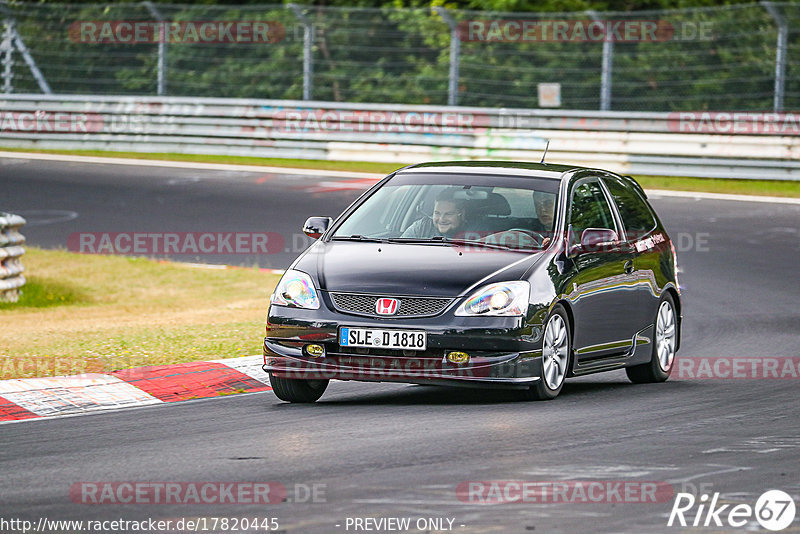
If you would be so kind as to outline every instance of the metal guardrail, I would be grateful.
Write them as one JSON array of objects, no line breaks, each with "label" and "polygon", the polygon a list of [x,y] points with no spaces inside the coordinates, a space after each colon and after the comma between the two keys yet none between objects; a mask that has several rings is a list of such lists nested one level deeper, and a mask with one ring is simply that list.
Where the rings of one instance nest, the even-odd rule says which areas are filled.
[{"label": "metal guardrail", "polygon": [[20,260],[25,251],[23,247],[25,240],[24,236],[19,232],[19,228],[25,224],[25,219],[16,215],[0,212],[0,301],[7,302],[17,302],[21,291],[21,287],[25,284],[26,280],[22,274],[25,270]]},{"label": "metal guardrail", "polygon": [[374,161],[402,163],[454,159],[494,159],[539,160],[548,139],[551,143],[547,161],[604,168],[631,174],[800,180],[800,115],[764,113],[751,114],[564,111],[290,101],[276,100],[44,95],[13,95],[0,98],[0,146],[21,148],[78,149],[166,153],[211,154],[308,159]]}]

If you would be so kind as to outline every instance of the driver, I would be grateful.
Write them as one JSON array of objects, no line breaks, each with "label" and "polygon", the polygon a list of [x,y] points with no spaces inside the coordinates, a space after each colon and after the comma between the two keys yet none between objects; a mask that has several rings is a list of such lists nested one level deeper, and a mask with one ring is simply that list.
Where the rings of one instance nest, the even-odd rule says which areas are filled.
[{"label": "driver", "polygon": [[[541,233],[548,236],[553,230],[555,214],[555,206],[556,194],[539,191],[534,191],[533,196],[535,210],[538,218],[542,226]],[[540,246],[545,247],[551,242],[550,237],[545,237]]]},{"label": "driver", "polygon": [[415,222],[404,231],[401,237],[422,238],[430,238],[436,236],[452,237],[458,232],[464,232],[466,223],[465,200],[455,198],[453,190],[444,190],[437,196],[434,207],[433,217],[423,217]]}]

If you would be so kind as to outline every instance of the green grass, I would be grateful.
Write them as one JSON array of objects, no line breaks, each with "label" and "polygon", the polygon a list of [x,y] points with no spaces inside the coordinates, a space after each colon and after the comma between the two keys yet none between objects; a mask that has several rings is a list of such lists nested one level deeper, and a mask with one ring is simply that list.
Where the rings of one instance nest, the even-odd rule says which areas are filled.
[{"label": "green grass", "polygon": [[[197,155],[170,153],[113,152],[90,150],[60,150],[0,148],[0,151],[48,153],[86,156],[109,157],[216,163],[258,165],[278,167],[301,168],[316,170],[330,170],[387,174],[406,164],[371,162],[310,160],[229,156]],[[773,180],[714,179],[685,177],[645,176],[634,176],[645,188],[752,195],[789,197],[800,198],[800,182]]]},{"label": "green grass", "polygon": [[64,251],[26,247],[26,254],[22,257],[29,279],[18,302],[0,304],[0,379],[110,371],[146,365],[160,365],[258,354],[261,350],[268,297],[280,276],[250,268],[224,269],[203,269],[143,258],[78,254]]},{"label": "green grass", "polygon": [[796,198],[800,197],[800,182],[793,181],[747,180],[678,177],[667,177],[635,176],[636,180],[646,189],[661,189],[749,195],[792,197]]},{"label": "green grass", "polygon": [[0,310],[31,308],[43,308],[89,302],[89,298],[86,292],[75,286],[57,281],[34,276],[29,278],[26,283],[18,302],[12,303],[0,301]]}]

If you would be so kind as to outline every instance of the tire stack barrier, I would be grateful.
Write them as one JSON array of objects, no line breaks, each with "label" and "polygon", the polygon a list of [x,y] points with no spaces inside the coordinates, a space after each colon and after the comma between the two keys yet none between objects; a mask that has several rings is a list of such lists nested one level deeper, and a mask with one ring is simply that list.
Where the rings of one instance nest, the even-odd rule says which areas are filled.
[{"label": "tire stack barrier", "polygon": [[18,229],[26,223],[25,219],[17,215],[0,212],[0,302],[17,302],[21,293],[21,289],[26,280],[22,273],[25,271],[20,259],[25,252],[23,246],[25,239]]}]

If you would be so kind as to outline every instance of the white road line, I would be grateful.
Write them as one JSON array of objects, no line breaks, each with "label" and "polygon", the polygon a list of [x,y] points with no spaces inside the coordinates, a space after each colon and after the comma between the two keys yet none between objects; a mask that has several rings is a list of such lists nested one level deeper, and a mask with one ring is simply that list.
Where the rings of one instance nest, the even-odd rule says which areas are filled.
[{"label": "white road line", "polygon": [[275,167],[255,165],[227,164],[158,160],[125,158],[82,156],[55,154],[16,152],[0,152],[0,158],[22,159],[46,161],[58,161],[78,163],[108,164],[157,167],[248,172],[303,175],[310,176],[360,178],[383,178],[386,174],[328,170],[301,169],[285,167]]},{"label": "white road line", "polygon": [[[339,177],[381,179],[385,174],[375,173],[305,169],[251,165],[227,164],[122,158],[80,156],[54,154],[18,152],[0,152],[0,158],[21,159],[49,161],[60,161],[80,163],[110,164],[157,167],[248,172],[284,174],[325,177]],[[706,200],[721,200],[787,204],[800,205],[800,198],[729,194],[651,189],[646,189],[647,195],[670,197],[692,198]]]},{"label": "white road line", "polygon": [[[249,268],[236,265],[222,264],[210,264],[200,263],[184,262],[165,260],[167,262],[179,266],[191,268],[215,270],[236,269],[247,269]],[[259,268],[259,271],[282,275],[285,273],[285,269],[281,269]]]},{"label": "white road line", "polygon": [[726,194],[702,192],[680,191],[646,189],[647,196],[661,196],[670,197],[693,198],[705,200],[722,200],[770,203],[780,203],[800,205],[800,198],[777,197],[769,196],[746,195]]},{"label": "white road line", "polygon": [[61,210],[21,209],[23,210],[15,209],[14,213],[23,217],[26,219],[26,227],[39,226],[67,222],[75,219],[79,217],[79,213],[71,210]]}]

